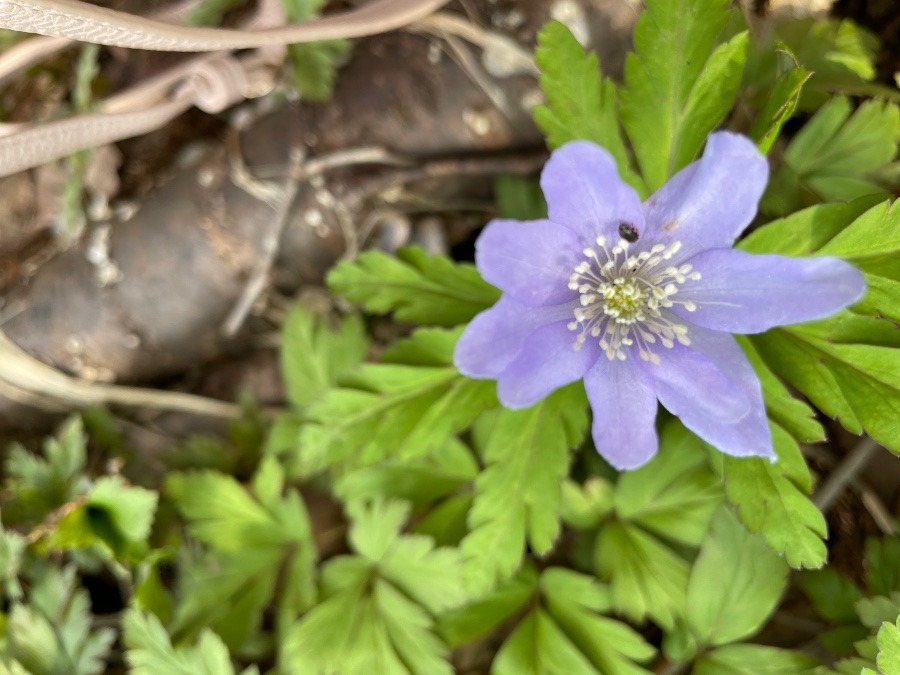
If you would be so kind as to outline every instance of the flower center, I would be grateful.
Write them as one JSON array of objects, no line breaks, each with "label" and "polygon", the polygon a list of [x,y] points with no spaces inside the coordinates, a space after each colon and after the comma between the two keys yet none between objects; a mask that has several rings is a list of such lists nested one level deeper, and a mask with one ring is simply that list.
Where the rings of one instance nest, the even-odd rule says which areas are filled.
[{"label": "flower center", "polygon": [[676,341],[684,345],[690,345],[687,327],[669,312],[662,311],[677,304],[692,312],[697,308],[692,302],[673,299],[683,283],[700,280],[701,276],[690,264],[662,266],[680,250],[682,244],[676,241],[669,245],[658,244],[636,255],[628,256],[629,242],[622,238],[610,251],[605,238],[601,236],[596,241],[601,253],[591,248],[584,249],[585,260],[575,267],[569,281],[569,288],[580,292],[580,306],[574,310],[575,321],[568,323],[569,330],[580,331],[573,346],[576,350],[581,348],[589,335],[594,338],[609,359],[626,360],[628,347],[636,346],[641,359],[659,364],[659,357],[650,346],[658,344],[670,349]]}]

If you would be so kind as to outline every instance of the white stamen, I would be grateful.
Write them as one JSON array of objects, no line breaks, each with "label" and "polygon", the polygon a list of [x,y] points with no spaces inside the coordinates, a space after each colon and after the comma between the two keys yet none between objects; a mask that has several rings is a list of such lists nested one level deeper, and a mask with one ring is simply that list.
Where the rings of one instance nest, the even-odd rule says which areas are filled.
[{"label": "white stamen", "polygon": [[667,245],[659,243],[646,250],[628,256],[629,242],[620,238],[610,250],[605,236],[597,236],[596,243],[601,251],[586,247],[583,252],[587,259],[576,266],[567,287],[580,293],[579,306],[573,311],[575,320],[566,324],[570,331],[578,331],[573,347],[578,351],[589,337],[596,340],[608,359],[624,361],[634,348],[641,359],[657,365],[661,359],[650,347],[657,345],[670,350],[677,343],[690,345],[687,326],[678,322],[678,318],[665,310],[678,304],[690,313],[697,309],[694,302],[674,299],[683,284],[701,279],[701,275],[690,263],[664,266],[659,263],[670,260],[682,247],[678,240]]}]

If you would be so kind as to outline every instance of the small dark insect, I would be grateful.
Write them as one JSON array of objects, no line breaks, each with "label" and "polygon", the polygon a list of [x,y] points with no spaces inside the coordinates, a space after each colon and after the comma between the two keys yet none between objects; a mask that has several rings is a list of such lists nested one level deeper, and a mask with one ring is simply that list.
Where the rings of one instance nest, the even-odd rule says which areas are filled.
[{"label": "small dark insect", "polygon": [[618,231],[621,238],[630,243],[636,242],[639,238],[639,234],[635,227],[631,224],[626,222],[621,222],[619,225]]}]

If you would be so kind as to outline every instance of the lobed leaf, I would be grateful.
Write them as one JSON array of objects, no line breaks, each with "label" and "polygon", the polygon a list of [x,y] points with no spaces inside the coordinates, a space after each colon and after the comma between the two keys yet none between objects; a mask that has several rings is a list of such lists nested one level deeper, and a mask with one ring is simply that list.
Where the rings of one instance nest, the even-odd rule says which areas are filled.
[{"label": "lobed leaf", "polygon": [[824,517],[807,496],[811,490],[811,478],[796,441],[782,428],[774,423],[769,423],[778,460],[774,463],[762,458],[739,458],[724,456],[712,450],[712,463],[723,480],[727,499],[737,507],[741,521],[752,533],[761,533],[770,547],[776,552],[783,555],[792,568],[819,568],[825,563],[827,551],[823,540],[828,532]]},{"label": "lobed leaf", "polygon": [[847,98],[835,98],[824,105],[790,142],[784,154],[781,165],[773,175],[759,207],[766,213],[784,215],[818,202],[850,200],[873,194],[886,195],[892,181],[880,177],[879,173],[896,157],[900,140],[900,108],[895,104],[877,101],[865,101],[854,113]]},{"label": "lobed leaf", "polygon": [[634,32],[635,52],[628,55],[625,66],[625,85],[621,92],[621,115],[649,191],[655,191],[671,176],[695,158],[707,136],[721,121],[732,107],[740,84],[747,43],[747,34],[739,34],[726,43],[714,47],[717,36],[728,18],[728,0],[648,0],[645,10],[638,19]]},{"label": "lobed leaf", "polygon": [[282,343],[280,352],[281,370],[288,399],[294,407],[303,408],[318,398],[328,389],[336,385],[340,377],[358,365],[368,353],[369,343],[359,316],[351,316],[339,322],[332,328],[325,317],[317,317],[308,306],[296,305],[287,313],[282,331]]},{"label": "lobed leaf", "polygon": [[553,150],[572,140],[589,140],[605,148],[616,160],[621,177],[641,194],[646,194],[646,186],[631,168],[628,153],[623,140],[616,110],[616,86],[609,80],[601,77],[599,61],[596,54],[588,53],[564,24],[554,20],[546,24],[539,34],[535,60],[541,71],[540,83],[547,102],[534,108],[533,115],[536,123],[544,133],[549,147]]},{"label": "lobed leaf", "polygon": [[766,544],[760,536],[750,534],[728,509],[721,508],[715,517],[692,570],[688,586],[685,619],[700,646],[718,646],[744,639],[757,632],[776,607],[787,584],[788,566]]},{"label": "lobed leaf", "polygon": [[468,322],[477,314],[493,305],[499,298],[500,292],[483,280],[473,265],[454,262],[443,256],[431,256],[418,246],[397,250],[396,257],[374,250],[363,253],[356,260],[341,262],[328,273],[327,282],[332,290],[352,301],[361,304],[365,310],[374,313],[393,313],[396,320],[443,326],[453,326]]},{"label": "lobed leaf", "polygon": [[476,442],[486,467],[476,478],[473,506],[469,514],[470,532],[460,544],[465,555],[468,580],[473,589],[484,590],[491,588],[499,581],[512,577],[519,568],[526,543],[540,556],[550,550],[560,531],[560,483],[567,474],[569,449],[581,442],[587,426],[586,403],[582,389],[571,386],[558,391],[533,407],[520,411],[502,409],[481,419],[475,429]]}]

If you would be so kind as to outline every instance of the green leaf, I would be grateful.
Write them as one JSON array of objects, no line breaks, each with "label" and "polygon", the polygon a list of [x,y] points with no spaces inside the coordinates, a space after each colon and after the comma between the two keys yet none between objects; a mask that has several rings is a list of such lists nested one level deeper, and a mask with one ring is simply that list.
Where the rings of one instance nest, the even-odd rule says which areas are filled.
[{"label": "green leaf", "polygon": [[430,256],[420,247],[409,247],[398,250],[395,257],[379,251],[367,251],[354,260],[340,263],[329,272],[327,282],[333,291],[363,306],[365,310],[374,313],[393,313],[396,320],[443,326],[453,326],[466,323],[477,314],[493,305],[499,298],[500,292],[483,280],[473,265],[454,262],[442,255]]},{"label": "green leaf", "polygon": [[83,474],[86,460],[86,440],[81,419],[75,416],[68,419],[61,428],[57,438],[47,438],[43,448],[43,458],[29,452],[22,446],[15,444],[10,447],[4,465],[6,476],[6,490],[17,497],[4,505],[4,520],[7,524],[20,523],[36,524],[52,511],[70,501],[87,488],[87,480]]},{"label": "green leaf", "polygon": [[719,482],[707,465],[703,444],[674,418],[664,426],[660,435],[660,451],[652,461],[637,471],[621,474],[615,489],[614,502],[616,520],[602,525],[595,546],[594,559],[600,578],[609,580],[613,607],[635,621],[641,621],[649,616],[666,628],[674,626],[676,618],[683,615],[688,582],[689,566],[682,553],[683,547],[698,547],[723,496]]},{"label": "green leaf", "polygon": [[826,201],[846,201],[872,194],[885,194],[890,185],[881,183],[877,173],[896,157],[900,135],[900,108],[894,104],[876,101],[865,101],[854,113],[847,98],[835,98],[820,109],[792,140],[785,152],[780,168],[775,172],[761,203],[761,210],[776,215],[784,215],[811,204]]},{"label": "green leaf", "polygon": [[784,124],[793,117],[799,103],[804,86],[814,74],[802,68],[792,67],[780,75],[773,85],[763,107],[759,112],[750,131],[750,137],[756,141],[760,151],[767,154],[779,137]]},{"label": "green leaf", "polygon": [[595,562],[599,578],[609,580],[613,607],[633,621],[639,622],[649,617],[669,630],[674,624],[676,618],[683,615],[690,568],[684,558],[658,539],[636,526],[614,521],[602,527],[595,546]]},{"label": "green leaf", "polygon": [[[807,404],[794,396],[766,365],[749,339],[743,336],[736,336],[758,376],[761,384],[768,417],[775,423],[780,426],[799,442],[814,442],[824,440],[825,436],[824,430],[816,418],[813,409]],[[808,487],[809,479],[804,479],[803,484]]]},{"label": "green leaf", "polygon": [[883,320],[857,316],[844,312],[829,320],[769,332],[755,338],[755,345],[768,366],[778,375],[802,392],[823,412],[837,419],[848,431],[858,434],[865,430],[878,442],[895,452],[900,452],[900,419],[896,414],[900,407],[900,353],[892,325]]},{"label": "green leaf", "polygon": [[326,317],[318,317],[306,305],[295,305],[285,319],[282,335],[281,358],[281,370],[285,383],[287,398],[294,407],[303,408],[318,398],[328,389],[336,384],[340,377],[358,365],[368,353],[369,343],[359,316],[351,316],[339,322],[332,329]]},{"label": "green leaf", "polygon": [[694,159],[706,138],[733,106],[740,82],[747,42],[747,34],[741,34],[714,49],[715,39],[729,17],[727,0],[649,0],[635,27],[634,38],[636,52],[628,55],[625,67],[625,86],[621,92],[621,115],[649,190],[654,192],[673,174]]},{"label": "green leaf", "polygon": [[709,646],[723,645],[749,637],[757,631],[774,610],[786,585],[788,567],[766,544],[759,535],[751,535],[725,507],[718,511],[692,570],[687,593],[686,620],[700,645]]},{"label": "green leaf", "polygon": [[473,589],[485,590],[510,577],[518,570],[527,542],[535,553],[543,556],[550,550],[560,531],[560,483],[567,474],[570,449],[582,441],[587,425],[586,402],[582,387],[575,385],[560,390],[531,408],[519,411],[503,409],[481,419],[475,430],[476,441],[486,467],[476,479],[474,503],[469,515],[470,534],[463,539],[461,547],[465,555],[468,580]]},{"label": "green leaf", "polygon": [[538,576],[532,565],[524,565],[516,576],[499,584],[493,589],[483,594],[479,594],[476,600],[465,605],[442,614],[439,621],[439,632],[450,645],[455,647],[474,641],[500,625],[526,604],[533,595],[537,587]]},{"label": "green leaf", "polygon": [[895,623],[891,623],[885,622],[879,630],[877,636],[877,643],[879,651],[877,657],[877,664],[878,668],[881,673],[900,673],[900,617]]},{"label": "green leaf", "polygon": [[19,575],[27,542],[25,537],[13,531],[8,531],[0,525],[0,591],[11,600],[19,600],[23,592],[18,580]]},{"label": "green leaf", "polygon": [[509,174],[505,174],[497,177],[494,182],[494,193],[499,215],[503,218],[526,221],[547,218],[547,205],[539,184],[536,180]]},{"label": "green leaf", "polygon": [[737,507],[742,522],[752,532],[761,533],[770,547],[779,554],[783,554],[791,568],[817,568],[824,565],[827,553],[823,540],[827,533],[826,522],[821,513],[807,497],[811,490],[811,478],[796,441],[783,429],[774,422],[770,425],[778,461],[773,463],[763,458],[734,458],[711,450],[713,465],[723,478],[727,499]]},{"label": "green leaf", "polygon": [[801,652],[759,645],[729,645],[715,650],[701,657],[694,665],[692,675],[814,675],[814,670],[818,663],[816,659]]},{"label": "green leaf", "polygon": [[640,193],[646,193],[646,188],[641,180],[630,168],[628,154],[622,137],[616,112],[616,89],[612,82],[601,77],[599,62],[595,54],[587,53],[565,25],[557,21],[549,21],[539,33],[535,59],[541,71],[540,83],[547,102],[534,108],[533,114],[536,122],[546,136],[548,145],[552,150],[572,140],[586,140],[594,142],[608,150],[616,160],[621,176]]},{"label": "green leaf", "polygon": [[800,586],[811,602],[817,613],[824,618],[836,623],[842,623],[855,622],[857,617],[854,607],[855,603],[863,597],[862,591],[849,579],[833,568],[829,567],[818,571],[806,571],[799,578]]},{"label": "green leaf", "polygon": [[[323,102],[331,98],[334,89],[339,61],[350,50],[351,43],[347,40],[329,40],[288,45],[288,52],[291,64],[291,74],[294,87],[306,101]],[[282,0],[286,18],[290,22],[306,21],[317,18],[325,4],[325,0]]]},{"label": "green leaf", "polygon": [[375,672],[387,675],[411,673],[426,675],[449,675],[452,671],[445,659],[448,649],[434,632],[436,612],[464,602],[459,551],[455,549],[435,549],[430,538],[414,535],[401,535],[400,530],[409,515],[408,507],[401,502],[377,502],[355,503],[348,508],[351,519],[350,546],[357,555],[332,558],[322,570],[322,600],[290,629],[282,650],[281,663],[287,671],[299,674],[329,672]]},{"label": "green leaf", "polygon": [[381,364],[365,364],[346,380],[344,387],[331,390],[308,410],[310,422],[301,430],[298,446],[297,473],[311,474],[330,466],[346,463],[352,466],[371,464],[388,458],[405,459],[424,456],[443,445],[452,434],[468,426],[476,416],[496,405],[494,382],[470,380],[462,376],[452,364],[452,351],[461,330],[419,329],[411,338],[401,341],[384,353]]},{"label": "green leaf", "polygon": [[[872,629],[876,629],[885,621],[893,622],[900,613],[900,592],[894,592],[886,596],[881,596],[869,598],[863,598],[857,601],[855,608],[860,621],[865,626]],[[861,651],[862,656],[867,655]]]},{"label": "green leaf", "polygon": [[125,615],[123,623],[125,641],[127,646],[126,658],[134,675],[157,675],[162,672],[171,675],[234,675],[235,671],[228,651],[220,638],[208,629],[203,631],[196,647],[175,649],[165,629],[154,615],[131,608]]},{"label": "green leaf", "polygon": [[776,64],[783,49],[789,50],[795,62],[813,74],[803,91],[799,105],[802,111],[815,111],[836,93],[884,97],[891,94],[890,88],[869,83],[877,76],[876,60],[879,49],[878,37],[850,20],[824,19],[816,17],[776,22],[768,43],[752,51],[748,63],[746,80],[749,87],[765,89],[778,72]]},{"label": "green leaf", "polygon": [[603,478],[591,476],[581,486],[570,480],[565,480],[562,485],[561,498],[561,518],[567,525],[579,529],[588,529],[598,526],[606,516],[612,512],[614,504],[614,493],[612,484]]},{"label": "green leaf", "polygon": [[761,228],[741,244],[746,250],[794,255],[815,253],[835,255],[847,258],[862,270],[869,288],[866,296],[849,311],[842,312],[827,320],[779,329],[751,338],[758,354],[771,370],[805,395],[823,412],[838,419],[845,428],[854,433],[866,431],[882,444],[895,451],[900,451],[900,429],[895,412],[900,406],[900,399],[895,376],[900,370],[900,355],[894,322],[900,319],[900,266],[896,262],[900,246],[900,208],[886,202],[871,206],[871,199],[862,199],[848,204],[826,205],[810,208]]},{"label": "green leaf", "polygon": [[110,628],[92,630],[91,602],[86,590],[76,587],[74,566],[60,572],[52,567],[46,569],[31,589],[29,605],[14,604],[9,612],[6,625],[7,654],[18,662],[33,675],[58,675],[64,673],[74,675],[99,675],[106,670],[106,661],[116,633]]},{"label": "green leaf", "polygon": [[892,592],[900,591],[900,537],[894,536],[888,536],[881,538],[871,538],[866,541],[864,561],[866,585],[872,595],[886,595]]},{"label": "green leaf", "polygon": [[557,675],[583,674],[590,675],[645,675],[650,672],[634,663],[649,660],[656,651],[629,626],[600,614],[611,609],[607,590],[590,577],[567,569],[552,567],[543,572],[538,583],[541,602],[532,607],[500,649],[492,665],[491,674],[496,675],[552,674]]},{"label": "green leaf", "polygon": [[444,445],[427,457],[403,461],[387,461],[346,473],[337,479],[334,486],[334,494],[344,502],[369,499],[400,499],[409,502],[417,507],[432,503],[452,494],[473,480],[478,474],[479,468],[470,450],[456,438],[450,438]]},{"label": "green leaf", "polygon": [[198,472],[172,475],[168,480],[168,490],[188,522],[189,532],[215,550],[213,555],[188,560],[182,567],[173,627],[177,634],[193,634],[211,625],[230,648],[237,649],[259,628],[266,605],[272,600],[276,580],[282,582],[275,602],[279,621],[291,620],[295,613],[310,606],[315,599],[314,578],[316,554],[309,517],[299,494],[292,490],[282,495],[284,474],[275,457],[263,459],[252,482],[256,499],[232,477],[212,472]]},{"label": "green leaf", "polygon": [[140,487],[127,485],[120,476],[106,476],[97,480],[89,494],[86,506],[89,514],[104,513],[115,533],[116,538],[132,543],[145,542],[148,538],[155,514],[158,500],[158,493]]},{"label": "green leaf", "polygon": [[304,100],[315,102],[326,102],[333,96],[340,59],[351,49],[351,42],[347,40],[329,40],[309,43],[301,43],[289,45],[288,50],[291,66],[291,81],[294,87],[301,95]]},{"label": "green leaf", "polygon": [[713,515],[723,496],[719,480],[709,469],[703,443],[675,419],[667,423],[661,433],[660,452],[649,464],[635,471],[622,473],[615,488],[614,509],[619,518],[638,525],[660,537],[691,546],[698,546],[706,533]]}]

